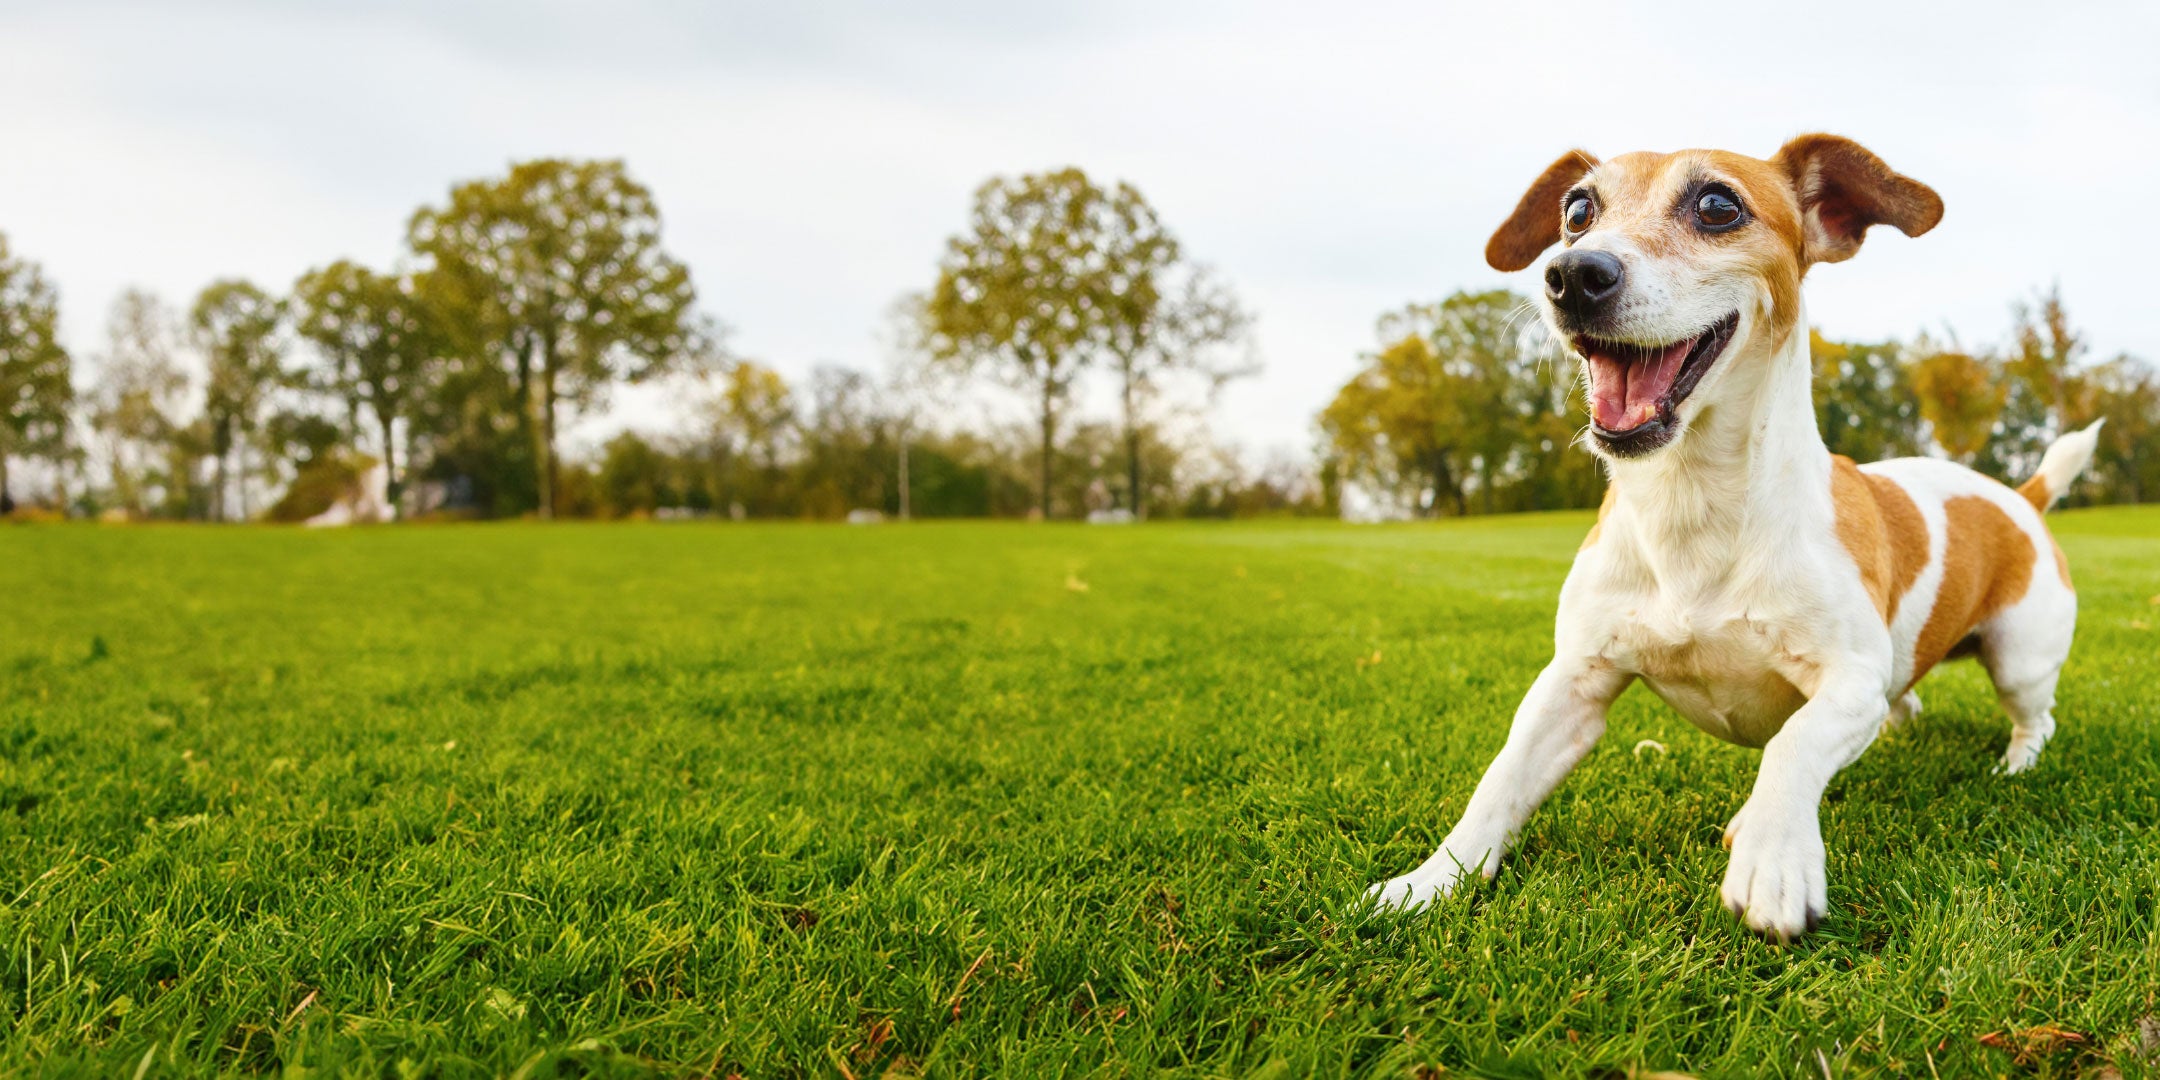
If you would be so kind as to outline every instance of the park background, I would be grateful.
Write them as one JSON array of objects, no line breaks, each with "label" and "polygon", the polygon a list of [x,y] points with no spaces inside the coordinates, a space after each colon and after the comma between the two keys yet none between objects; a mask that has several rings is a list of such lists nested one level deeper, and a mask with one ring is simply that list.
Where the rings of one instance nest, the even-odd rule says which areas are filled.
[{"label": "park background", "polygon": [[[1966,5],[1955,19],[1876,3],[1765,10],[1674,5],[908,4],[0,3],[0,454],[11,515],[0,545],[0,1074],[127,1076],[1559,1076],[2151,1076],[2160,1065],[2160,510],[2155,499],[2155,325],[2142,233],[2160,153],[2154,5]],[[1819,415],[1831,446],[1857,457],[1940,454],[2016,479],[2051,432],[2106,416],[2097,466],[2048,520],[2077,581],[2080,621],[2045,762],[2016,779],[1991,776],[2007,727],[1978,667],[1952,664],[1918,687],[1927,707],[1839,775],[1823,803],[1831,917],[1791,948],[1757,941],[1718,904],[1722,831],[1747,795],[1759,755],[1703,736],[1638,687],[1492,880],[1412,918],[1372,917],[1363,889],[1425,857],[1461,808],[1549,649],[1556,596],[1600,492],[1567,359],[1480,252],[1498,218],[1557,153],[1708,145],[1762,154],[1808,129],[1852,135],[1946,197],[1945,223],[1918,240],[1885,231],[1807,283]],[[280,522],[353,519],[377,476],[409,526],[301,530]]]},{"label": "park background", "polygon": [[[2138,501],[2157,491],[2155,336],[2132,235],[2155,150],[2153,87],[2114,57],[2154,16],[2136,5],[2032,19],[2015,39],[1916,15],[1870,12],[1868,43],[1821,51],[1780,86],[1738,76],[1741,52],[1787,32],[1777,17],[1724,11],[1706,32],[1732,53],[1692,71],[1618,60],[1668,49],[1622,12],[1559,21],[1531,12],[1381,9],[1334,17],[1109,6],[1028,11],[966,2],[914,11],[632,7],[601,21],[557,5],[502,19],[394,5],[369,14],[311,6],[97,4],[11,11],[0,89],[39,106],[1,116],[0,213],[9,337],[0,365],[0,488],[28,513],[113,519],[298,520],[322,513],[380,461],[410,517],[1076,516],[1119,509],[1147,517],[1317,514],[1398,517],[1595,505],[1600,480],[1570,442],[1584,421],[1568,394],[1574,370],[1476,253],[1527,180],[1559,150],[1714,145],[1763,155],[1802,129],[1852,134],[1946,195],[1947,222],[1920,242],[1878,235],[1864,258],[1810,275],[1821,414],[1832,448],[1860,459],[1933,452],[2015,480],[2054,431],[2109,417],[2094,476],[2075,502]],[[1588,116],[1547,31],[1587,35],[1639,82]],[[1009,322],[1012,304],[1086,313],[1070,327]],[[1036,218],[1062,213],[1070,226],[1004,247]],[[998,275],[1035,258],[1034,280]],[[1870,48],[1906,42],[1895,64]]]}]

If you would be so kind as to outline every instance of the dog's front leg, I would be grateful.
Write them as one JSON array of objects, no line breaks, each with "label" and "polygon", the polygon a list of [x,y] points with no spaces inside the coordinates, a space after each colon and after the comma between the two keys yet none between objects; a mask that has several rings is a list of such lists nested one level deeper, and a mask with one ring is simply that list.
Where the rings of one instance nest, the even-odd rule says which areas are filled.
[{"label": "dog's front leg", "polygon": [[1489,878],[1496,873],[1505,850],[1533,811],[1588,752],[1604,731],[1608,707],[1630,680],[1599,662],[1573,658],[1553,661],[1542,671],[1516,712],[1506,742],[1478,784],[1461,818],[1432,856],[1412,872],[1372,887],[1369,893],[1380,907],[1416,908],[1445,896],[1473,870]]},{"label": "dog's front leg", "polygon": [[1725,905],[1757,933],[1787,943],[1816,927],[1827,911],[1825,851],[1819,821],[1820,802],[1832,776],[1866,750],[1890,711],[1882,677],[1826,677],[1814,697],[1796,712],[1766,745],[1752,794],[1728,826],[1724,839],[1732,854],[1720,892]]}]

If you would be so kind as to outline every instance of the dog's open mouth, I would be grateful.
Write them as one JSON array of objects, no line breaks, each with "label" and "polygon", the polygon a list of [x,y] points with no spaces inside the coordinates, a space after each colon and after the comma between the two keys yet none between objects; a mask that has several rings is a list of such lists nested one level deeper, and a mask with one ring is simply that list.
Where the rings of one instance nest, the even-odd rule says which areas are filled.
[{"label": "dog's open mouth", "polygon": [[1589,375],[1593,433],[1608,450],[1621,456],[1634,456],[1665,445],[1677,431],[1674,410],[1685,400],[1733,336],[1738,320],[1737,311],[1692,337],[1658,346],[1602,341],[1588,337],[1577,337],[1572,345],[1585,358]]}]

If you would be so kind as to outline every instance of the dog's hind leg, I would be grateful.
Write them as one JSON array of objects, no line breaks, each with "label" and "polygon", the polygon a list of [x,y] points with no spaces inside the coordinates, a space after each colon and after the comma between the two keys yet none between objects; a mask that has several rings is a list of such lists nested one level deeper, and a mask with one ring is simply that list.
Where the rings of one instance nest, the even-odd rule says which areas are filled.
[{"label": "dog's hind leg", "polygon": [[1998,697],[2013,723],[2011,738],[2001,761],[2001,771],[2007,774],[2020,773],[2036,764],[2042,749],[2053,734],[2056,726],[2052,713],[2059,670],[2059,665],[2040,674],[2027,674],[2013,680],[1992,671]]},{"label": "dog's hind leg", "polygon": [[1983,629],[1980,658],[2013,725],[2010,740],[1999,767],[2004,774],[2016,774],[2032,767],[2057,727],[2052,714],[2059,675],[2069,649],[2075,602],[2069,617],[2039,618],[2028,612],[2022,619],[2009,612]]}]

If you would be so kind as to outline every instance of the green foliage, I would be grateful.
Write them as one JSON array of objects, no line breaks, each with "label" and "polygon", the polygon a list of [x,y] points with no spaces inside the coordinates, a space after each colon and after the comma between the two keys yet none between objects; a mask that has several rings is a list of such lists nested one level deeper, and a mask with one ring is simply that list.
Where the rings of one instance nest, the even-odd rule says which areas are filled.
[{"label": "green foliage", "polygon": [[[1980,670],[1960,663],[1927,679],[1925,716],[1885,735],[1831,785],[1823,816],[1834,912],[1820,935],[1789,949],[1755,941],[1718,904],[1721,828],[1745,798],[1760,755],[1700,735],[1639,687],[1620,700],[1605,738],[1530,824],[1499,879],[1420,917],[1370,920],[1349,915],[1363,887],[1426,856],[1504,738],[1513,706],[1548,654],[1555,590],[1591,517],[1577,512],[1398,527],[1168,525],[1119,531],[949,524],[863,530],[762,526],[494,526],[360,531],[0,528],[0,593],[15,599],[0,650],[10,692],[0,698],[0,1060],[40,1075],[145,1075],[604,1076],[1406,1076],[1429,1064],[1456,1075],[1605,1076],[1666,1067],[1706,1076],[1846,1076],[2141,1075],[2139,1032],[2160,999],[2154,896],[2160,893],[2160,719],[2151,691],[2160,510],[2071,511],[2051,518],[2079,580],[2081,629],[2060,690],[2061,732],[2034,774],[1990,776],[2008,728]],[[2028,1035],[2052,1024],[2082,1041]]]},{"label": "green foliage", "polygon": [[442,347],[432,312],[410,281],[377,273],[344,259],[305,274],[295,283],[293,299],[297,332],[315,346],[328,368],[323,389],[347,401],[349,434],[358,441],[358,413],[364,405],[373,415],[388,474],[388,502],[396,509],[401,485],[398,470],[396,425],[401,417],[409,421],[417,403],[428,392],[433,360]]},{"label": "green foliage", "polygon": [[1136,189],[1122,183],[1109,190],[1096,186],[1080,169],[1068,168],[1054,172],[993,179],[977,190],[967,231],[950,239],[936,281],[920,309],[922,344],[933,357],[969,369],[990,368],[995,374],[1031,394],[1038,404],[1039,511],[1045,519],[1053,514],[1054,459],[1059,416],[1080,373],[1107,347],[1117,323],[1154,310],[1160,299],[1158,272],[1176,257],[1176,247]]},{"label": "green foliage", "polygon": [[110,506],[138,519],[159,511],[185,517],[196,482],[192,457],[176,457],[167,449],[180,440],[187,378],[175,359],[179,330],[176,316],[154,295],[141,289],[128,289],[115,302],[108,318],[108,349],[100,361],[97,381],[87,402],[87,422],[101,440],[109,487],[105,494]]},{"label": "green foliage", "polygon": [[1920,454],[1922,443],[1922,411],[1900,348],[1896,343],[1862,344],[1833,342],[1810,329],[1810,351],[1814,369],[1815,401],[1818,426],[1830,451],[1863,462]]},{"label": "green foliage", "polygon": [[56,460],[66,455],[69,411],[74,402],[70,355],[58,340],[58,298],[37,264],[12,256],[5,235],[0,233],[0,514],[12,508],[8,463],[14,457]]},{"label": "green foliage", "polygon": [[357,500],[365,474],[377,464],[373,459],[344,453],[327,447],[303,460],[296,470],[293,480],[267,514],[268,520],[284,523],[302,522],[328,511],[341,500]]},{"label": "green foliage", "polygon": [[615,379],[641,380],[670,370],[699,347],[693,309],[695,295],[687,268],[661,248],[659,212],[649,190],[631,178],[621,162],[547,159],[517,164],[501,179],[468,182],[454,187],[446,205],[417,211],[409,226],[409,244],[427,263],[425,292],[448,323],[446,339],[472,356],[504,363],[513,374],[511,407],[518,422],[531,438],[539,513],[552,517],[558,406],[592,406]]},{"label": "green foliage", "polygon": [[222,521],[229,516],[226,500],[230,493],[227,458],[237,456],[238,516],[250,517],[248,495],[252,473],[249,450],[261,431],[265,407],[272,392],[291,377],[284,365],[284,303],[248,281],[229,279],[212,283],[199,294],[188,317],[196,345],[208,363],[204,413],[218,472],[213,495],[216,517]]},{"label": "green foliage", "polygon": [[1595,505],[1603,488],[1592,458],[1572,448],[1575,434],[1587,421],[1574,379],[1575,362],[1551,356],[1526,300],[1508,291],[1459,292],[1436,304],[1412,305],[1381,319],[1378,329],[1383,345],[1322,412],[1319,423],[1330,450],[1350,478],[1373,491],[1430,514],[1471,512],[1474,492],[1478,512]]}]

